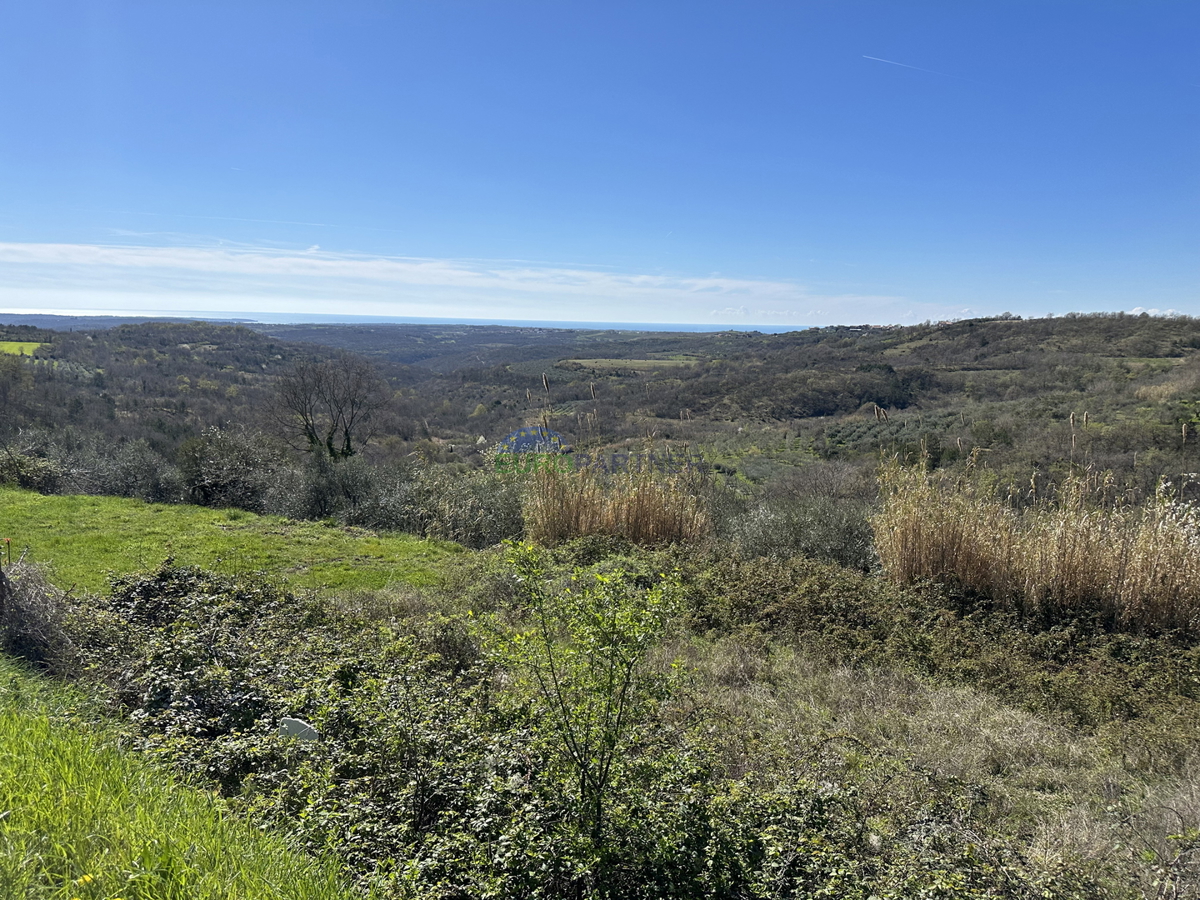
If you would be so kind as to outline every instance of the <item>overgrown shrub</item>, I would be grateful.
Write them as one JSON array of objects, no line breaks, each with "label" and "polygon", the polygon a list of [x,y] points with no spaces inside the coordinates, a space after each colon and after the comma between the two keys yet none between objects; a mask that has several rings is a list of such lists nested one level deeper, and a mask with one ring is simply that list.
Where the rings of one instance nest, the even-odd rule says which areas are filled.
[{"label": "overgrown shrub", "polygon": [[729,524],[726,534],[740,552],[748,556],[789,556],[800,555],[832,562],[855,569],[865,570],[871,567],[875,558],[871,529],[868,520],[870,508],[863,504],[826,498],[813,498],[764,500]]},{"label": "overgrown shrub", "polygon": [[0,648],[4,652],[43,666],[61,671],[70,667],[73,653],[68,621],[71,606],[66,595],[48,582],[41,570],[32,564],[21,561],[0,571]]},{"label": "overgrown shrub", "polygon": [[63,480],[63,470],[51,459],[0,449],[0,484],[14,484],[20,487],[46,494],[56,493]]},{"label": "overgrown shrub", "polygon": [[73,493],[134,497],[151,502],[178,502],[184,498],[184,487],[179,470],[142,438],[111,444],[96,435],[80,434],[71,428],[56,433],[42,430],[30,430],[20,435],[19,450],[0,451],[0,483],[8,482],[46,494]]},{"label": "overgrown shrub", "polygon": [[201,435],[183,443],[178,452],[179,467],[188,499],[200,505],[218,507],[236,507],[261,513],[274,476],[281,467],[282,459],[278,448],[263,435],[242,429],[211,427],[203,430]]},{"label": "overgrown shrub", "polygon": [[1166,636],[1155,637],[1111,632],[1092,616],[1040,630],[1011,610],[991,609],[933,585],[914,588],[804,558],[744,558],[730,552],[707,559],[698,573],[684,580],[692,629],[701,633],[766,634],[777,640],[784,636],[826,664],[909,673],[944,684],[966,685],[1021,707],[1062,726],[1092,734],[1130,770],[1174,776],[1185,770],[1194,754],[1200,722],[1200,647]]},{"label": "overgrown shrub", "polygon": [[371,527],[401,530],[428,537],[454,541],[476,549],[495,545],[503,540],[520,537],[524,528],[519,485],[488,470],[457,472],[438,466],[426,465],[394,473],[389,481],[380,478],[378,490],[356,507],[348,518],[349,523]]},{"label": "overgrown shrub", "polygon": [[870,569],[876,561],[869,519],[875,494],[874,476],[863,467],[836,461],[810,463],[802,469],[770,483],[755,496],[744,501],[739,508],[733,507],[719,521],[718,534],[745,556],[806,556],[861,570]]},{"label": "overgrown shrub", "polygon": [[[374,508],[383,489],[379,474],[360,457],[334,458],[318,453],[308,454],[304,467],[280,466],[276,471],[262,501],[266,512],[296,519],[317,519],[336,518],[351,524],[368,524],[366,511]],[[374,523],[378,527],[385,527],[380,523]]]},{"label": "overgrown shrub", "polygon": [[142,438],[119,445],[111,455],[97,457],[93,465],[92,488],[89,493],[138,498],[150,502],[178,502],[183,499],[185,489],[182,477],[178,469],[156,451]]}]

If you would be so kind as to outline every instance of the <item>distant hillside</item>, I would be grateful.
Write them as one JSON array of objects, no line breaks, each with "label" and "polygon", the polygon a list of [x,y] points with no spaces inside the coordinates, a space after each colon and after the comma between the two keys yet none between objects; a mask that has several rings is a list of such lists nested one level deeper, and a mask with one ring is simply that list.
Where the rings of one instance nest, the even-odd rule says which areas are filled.
[{"label": "distant hillside", "polygon": [[341,348],[372,360],[397,391],[377,448],[397,457],[419,448],[427,458],[479,465],[478,451],[525,423],[544,422],[584,448],[644,441],[698,444],[739,476],[761,481],[818,458],[871,461],[881,452],[925,455],[938,465],[960,464],[973,454],[985,464],[1014,473],[1082,462],[1115,469],[1142,483],[1191,469],[1200,395],[1200,320],[1117,314],[1030,320],[1003,318],[901,327],[831,327],[781,334],[612,332],[490,326],[360,325],[227,326],[208,323],[148,323],[72,332],[0,326],[0,340],[44,342],[31,361],[6,361],[0,371],[0,402],[7,430],[35,427],[70,439],[93,433],[117,442],[141,437],[166,456],[208,424],[264,428],[276,378],[297,359]]}]

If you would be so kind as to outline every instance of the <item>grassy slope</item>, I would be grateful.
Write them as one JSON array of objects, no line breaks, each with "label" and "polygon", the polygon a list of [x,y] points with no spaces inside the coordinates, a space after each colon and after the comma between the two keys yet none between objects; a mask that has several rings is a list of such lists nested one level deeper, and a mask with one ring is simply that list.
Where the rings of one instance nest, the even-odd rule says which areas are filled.
[{"label": "grassy slope", "polygon": [[376,589],[395,581],[421,585],[436,579],[438,563],[459,550],[458,545],[422,540],[405,535],[378,535],[368,531],[256,515],[241,511],[143,503],[137,500],[87,496],[43,496],[29,491],[0,487],[0,539],[10,538],[14,556],[27,547],[30,561],[48,563],[55,583],[94,591],[104,587],[108,573],[122,574],[158,565],[169,555],[180,565],[198,565],[225,572],[266,571],[287,581],[292,587],[337,590]]},{"label": "grassy slope", "polygon": [[287,849],[281,840],[223,814],[220,807],[204,792],[180,784],[158,767],[116,747],[116,732],[79,710],[79,698],[0,657],[0,852],[0,897],[94,900],[113,898],[168,900],[250,900],[348,898],[334,868]]}]

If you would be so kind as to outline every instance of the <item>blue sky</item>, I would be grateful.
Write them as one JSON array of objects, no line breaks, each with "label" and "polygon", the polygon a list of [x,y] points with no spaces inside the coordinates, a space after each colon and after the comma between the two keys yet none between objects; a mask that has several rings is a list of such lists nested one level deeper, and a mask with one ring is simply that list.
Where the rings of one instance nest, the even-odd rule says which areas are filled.
[{"label": "blue sky", "polygon": [[1200,3],[520,2],[74,2],[8,4],[0,47],[0,310],[341,314],[547,320],[792,325],[905,322],[992,314],[1149,309],[1200,315]]}]

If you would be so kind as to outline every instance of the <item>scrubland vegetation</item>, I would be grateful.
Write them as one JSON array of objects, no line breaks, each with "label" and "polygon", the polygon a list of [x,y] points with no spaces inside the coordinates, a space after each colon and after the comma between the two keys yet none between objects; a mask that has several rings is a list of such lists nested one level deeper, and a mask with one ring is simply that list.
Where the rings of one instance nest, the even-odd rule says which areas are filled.
[{"label": "scrubland vegetation", "polygon": [[[99,737],[178,772],[166,795],[202,798],[231,829],[248,826],[334,864],[359,895],[423,898],[962,897],[1200,897],[1200,645],[1197,630],[1196,393],[1200,388],[1200,325],[1189,319],[1081,317],[1035,323],[1006,319],[900,329],[824,329],[790,335],[620,335],[509,329],[282,329],[276,337],[207,325],[133,326],[85,335],[0,334],[44,345],[31,358],[1,357],[0,533],[16,550],[0,631],[4,649],[43,673],[18,672],[31,691],[65,681],[109,715]],[[497,468],[491,448],[507,429],[547,423],[591,455],[686,446],[704,469]],[[51,847],[17,840],[6,863],[49,897],[77,890]],[[335,395],[353,372],[369,380],[379,407],[350,427]],[[321,351],[330,382],[279,410],[280,392]],[[376,366],[282,340],[305,333],[350,344]],[[285,715],[311,722],[321,739],[305,743],[278,736]],[[96,889],[94,896],[174,897],[162,886]],[[232,863],[195,854],[208,878],[221,885]],[[72,715],[52,713],[46,734],[71,733]],[[100,758],[81,751],[63,769],[79,773]],[[300,879],[314,890],[337,889],[324,873]],[[4,715],[24,714],[10,691]]]}]

